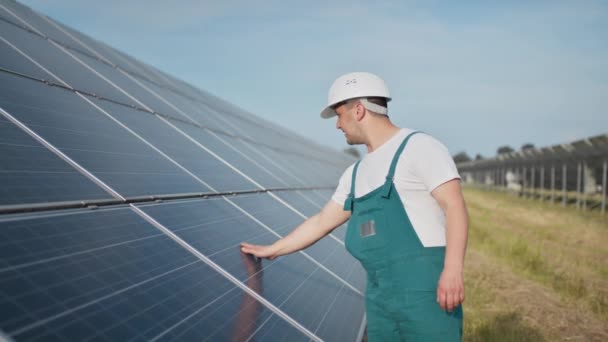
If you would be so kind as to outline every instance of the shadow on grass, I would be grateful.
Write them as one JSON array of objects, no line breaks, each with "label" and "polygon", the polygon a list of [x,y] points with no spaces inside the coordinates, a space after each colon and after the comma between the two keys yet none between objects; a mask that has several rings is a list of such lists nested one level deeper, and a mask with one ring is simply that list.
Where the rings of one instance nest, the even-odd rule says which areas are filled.
[{"label": "shadow on grass", "polygon": [[504,313],[498,315],[492,319],[485,322],[463,337],[463,341],[474,342],[486,342],[484,341],[501,342],[540,341],[545,341],[545,339],[539,331],[526,325],[517,313]]}]

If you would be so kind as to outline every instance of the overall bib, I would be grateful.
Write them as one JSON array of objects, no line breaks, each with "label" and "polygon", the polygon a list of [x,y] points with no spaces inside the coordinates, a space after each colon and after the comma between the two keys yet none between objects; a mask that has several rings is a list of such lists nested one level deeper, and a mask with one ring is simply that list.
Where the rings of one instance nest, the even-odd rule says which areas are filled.
[{"label": "overall bib", "polygon": [[350,194],[345,202],[344,209],[352,212],[348,225],[345,244],[347,249],[362,265],[367,272],[367,286],[365,294],[368,338],[370,342],[383,341],[460,341],[462,334],[462,309],[459,305],[451,314],[441,309],[436,300],[437,284],[442,271],[446,247],[424,247],[418,237],[412,225],[394,185],[393,178],[398,160],[410,137],[419,132],[413,132],[406,137],[395,153],[384,185],[361,197],[355,198],[355,183],[357,171],[360,161],[356,163],[353,170]]}]

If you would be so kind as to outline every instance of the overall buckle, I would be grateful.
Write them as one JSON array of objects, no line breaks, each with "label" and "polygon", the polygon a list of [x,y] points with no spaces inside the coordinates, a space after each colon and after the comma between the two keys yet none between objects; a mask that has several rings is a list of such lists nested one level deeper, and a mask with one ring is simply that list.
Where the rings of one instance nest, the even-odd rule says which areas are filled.
[{"label": "overall buckle", "polygon": [[393,177],[389,177],[387,176],[384,184],[381,191],[381,196],[384,198],[390,198],[391,191],[393,183]]}]

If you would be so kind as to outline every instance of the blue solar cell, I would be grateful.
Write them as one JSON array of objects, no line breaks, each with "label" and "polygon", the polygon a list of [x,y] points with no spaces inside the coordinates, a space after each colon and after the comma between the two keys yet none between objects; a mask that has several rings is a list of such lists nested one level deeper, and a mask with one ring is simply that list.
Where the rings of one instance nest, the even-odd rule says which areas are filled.
[{"label": "blue solar cell", "polygon": [[[121,65],[124,70],[138,73],[143,77],[151,78],[155,81],[160,82],[160,78],[155,78],[151,72],[147,72],[145,68],[141,67],[141,63],[129,58],[122,54],[93,39],[59,23],[44,18],[27,7],[15,2],[4,3],[12,13],[9,13],[0,7],[0,17],[11,22],[24,27],[32,29],[69,48],[71,52],[77,50],[97,58],[102,58],[115,65]],[[24,20],[26,23],[22,22],[20,19]],[[49,77],[45,74],[44,78]]]},{"label": "blue solar cell", "polygon": [[[117,66],[131,74],[136,76],[140,79],[150,80],[158,84],[163,84],[167,82],[164,79],[158,76],[151,67],[103,43],[70,28],[58,22],[53,22],[61,32],[70,37],[70,40],[60,42],[67,44],[72,50],[75,49],[86,52],[88,54],[98,57],[104,61]],[[61,40],[61,37],[53,37]]]},{"label": "blue solar cell", "polygon": [[228,126],[235,130],[237,136],[243,137],[261,144],[278,147],[292,151],[303,151],[301,144],[295,143],[291,140],[293,134],[285,130],[269,123],[226,102],[216,97],[197,90],[194,98],[205,106],[211,109],[211,114],[217,117],[219,121],[223,122],[224,127]]},{"label": "blue solar cell", "polygon": [[[0,60],[0,68],[8,70],[40,79],[48,79],[51,77],[45,71],[27,59],[21,54],[6,42],[0,39],[0,54],[2,57]],[[11,27],[0,19],[0,36],[5,37],[10,37],[14,31],[21,33],[18,28],[6,29]]]},{"label": "blue solar cell", "polygon": [[[219,192],[258,189],[254,184],[222,162],[203,148],[197,145],[158,117],[153,115],[109,102],[91,99],[98,105],[138,134],[195,175],[204,182]],[[202,130],[194,126],[173,121],[170,123],[186,130],[193,139],[197,139],[201,145],[207,147],[208,141],[200,138]]]},{"label": "blue solar cell", "polygon": [[[259,126],[255,127],[247,123],[235,121],[234,114],[225,110],[210,108],[205,105],[200,105],[196,108],[202,107],[206,111],[202,112],[198,110],[188,111],[188,115],[198,123],[204,126],[234,135],[239,138],[226,137],[226,135],[220,134],[221,138],[229,140],[231,145],[237,147],[240,151],[244,151],[256,160],[264,164],[265,168],[271,170],[272,174],[271,179],[267,179],[264,183],[271,184],[278,182],[282,184],[286,183],[290,186],[303,186],[312,182],[318,184],[320,176],[327,182],[333,184],[338,172],[329,168],[325,161],[314,159],[319,157],[314,156],[308,159],[300,155],[296,159],[289,150],[289,141],[277,135],[276,131]],[[160,90],[164,97],[177,100],[170,100],[173,104],[185,100],[179,96],[166,91]],[[265,171],[255,179],[262,179],[270,176]],[[302,148],[298,146],[293,152],[302,152]],[[258,167],[253,167],[252,173],[259,172]],[[302,181],[301,178],[307,178],[307,182]],[[267,156],[274,152],[274,157]],[[267,149],[273,152],[263,152]],[[235,155],[231,152],[227,156]],[[280,154],[276,149],[282,150]]]},{"label": "blue solar cell", "polygon": [[287,152],[268,148],[264,150],[268,156],[279,163],[285,169],[298,179],[309,185],[313,184],[316,186],[335,186],[343,169],[321,161]]},{"label": "blue solar cell", "polygon": [[234,138],[224,135],[217,134],[206,130],[202,130],[194,126],[178,122],[173,123],[188,135],[214,152],[232,166],[247,176],[253,181],[259,184],[264,188],[275,188],[289,186],[283,183],[275,177],[273,172],[249,156],[248,152],[236,148],[234,145]]},{"label": "blue solar cell", "polygon": [[[333,191],[317,190],[308,190],[304,191],[278,191],[273,193],[307,216],[312,216],[319,212],[320,210],[331,198]],[[344,242],[346,230],[346,225],[343,225],[332,231],[332,235]],[[330,195],[324,198],[318,194],[322,192]]]},{"label": "blue solar cell", "polygon": [[[339,270],[346,269],[349,271],[340,273],[344,279],[362,292],[365,292],[366,282],[366,274],[360,263],[349,256],[344,248],[337,248],[326,260],[325,265],[332,270]],[[336,298],[337,305],[328,315],[328,321],[361,321],[361,314],[364,310],[364,306],[359,297],[355,296],[349,291],[341,291]],[[279,191],[273,193],[306,215],[311,216],[319,212],[319,202],[323,205],[314,194],[315,191]],[[325,326],[326,331],[318,333],[325,336],[330,335],[328,339],[333,341],[354,340],[357,334],[351,336],[352,331],[345,331],[337,329],[331,329],[327,326]],[[346,224],[334,230],[332,234],[344,242],[346,229]]]},{"label": "blue solar cell", "polygon": [[[246,196],[238,196],[232,199],[237,204],[257,219],[271,228],[281,235],[285,236],[301,223],[305,219],[291,211],[286,209],[284,205],[266,194]],[[363,293],[365,286],[364,276],[360,276],[359,271],[353,272],[353,268],[360,268],[359,263],[345,250],[345,246],[331,237],[326,237],[304,250],[312,257],[343,279],[348,278],[354,272],[355,276],[350,284]]]},{"label": "blue solar cell", "polygon": [[326,203],[321,202],[316,198],[312,196],[312,191],[306,190],[308,191],[277,191],[273,193],[280,198],[288,203],[302,213],[308,217],[312,216],[316,214],[324,207]]},{"label": "blue solar cell", "polygon": [[0,166],[0,205],[38,203],[42,202],[102,199],[112,198],[104,191],[83,175],[22,130],[7,120],[0,113],[0,156],[2,156]]},{"label": "blue solar cell", "polygon": [[[92,55],[97,56],[95,52],[112,61],[109,57],[115,57],[117,53],[116,51],[109,52],[110,48],[100,43],[81,33],[54,21],[45,19],[39,14],[31,10],[31,9],[16,2],[10,2],[2,4],[8,7],[12,14],[0,8],[0,15],[15,23],[28,27],[30,26],[35,30],[56,41],[73,49],[77,49]],[[25,21],[27,24],[23,23],[19,18]]]},{"label": "blue solar cell", "polygon": [[285,159],[287,163],[291,164],[295,169],[300,170],[300,174],[304,174],[310,179],[312,184],[317,184],[321,186],[331,186],[335,185],[337,180],[343,172],[343,168],[337,167],[324,161],[318,159],[305,157],[306,156],[284,153],[280,153],[283,155],[281,159]]},{"label": "blue solar cell", "polygon": [[[270,231],[233,206],[229,201],[240,202],[244,198],[248,198],[252,201],[258,201],[266,195],[239,195],[225,199],[221,198],[157,204],[141,205],[142,209],[157,221],[240,280],[246,283],[254,274],[261,277],[259,287],[253,289],[310,330],[315,330],[325,325],[334,325],[334,329],[357,330],[359,323],[348,322],[341,326],[335,326],[336,322],[322,320],[325,313],[333,310],[333,299],[342,291],[351,293],[363,302],[362,295],[354,292],[349,288],[341,290],[344,284],[315,263],[298,253],[282,257],[272,261],[262,261],[256,269],[247,262],[248,256],[240,252],[239,243],[243,241],[259,244],[269,244],[278,238]],[[268,210],[267,214],[280,216],[282,209],[278,211],[273,208],[265,207],[265,203],[260,203],[259,208]],[[352,262],[344,266],[345,276],[349,276],[358,265]]]},{"label": "blue solar cell", "polygon": [[357,341],[358,329],[336,329],[335,326],[340,326],[358,327],[360,330],[365,310],[365,303],[361,300],[360,296],[356,295],[345,287],[343,287],[333,300],[335,304],[325,313],[324,320],[329,322],[333,322],[334,326],[327,324],[321,325],[313,332],[319,336],[324,336],[326,341]]},{"label": "blue solar cell", "polygon": [[345,241],[346,237],[346,225],[342,225],[334,230],[332,233],[333,235],[342,241]]},{"label": "blue solar cell", "polygon": [[[0,72],[0,106],[100,179],[124,196],[152,195],[159,194],[198,192],[210,191],[174,164],[72,92]],[[157,120],[151,116],[149,120]]]},{"label": "blue solar cell", "polygon": [[72,45],[77,43],[39,15],[20,3],[12,1],[6,1],[1,4],[6,7],[8,11],[0,8],[0,15],[5,16],[10,21],[43,34],[48,37],[66,44]]},{"label": "blue solar cell", "polygon": [[[153,111],[185,120],[187,117],[180,113],[173,107],[154,94],[152,89],[148,90],[143,87],[151,88],[142,81],[138,80],[133,77],[110,66],[81,53],[72,50],[71,53],[83,62],[128,94],[137,100],[139,108],[147,108]],[[101,79],[100,82],[106,82]]]},{"label": "blue solar cell", "polygon": [[329,189],[327,189],[315,190],[311,192],[311,196],[316,196],[321,202],[325,202],[329,201],[332,197],[335,191],[334,187]]},{"label": "blue solar cell", "polygon": [[[137,104],[115,88],[101,79],[91,71],[76,61],[71,57],[45,39],[0,20],[0,35],[31,58],[68,84],[74,88],[125,103],[132,105]],[[43,78],[57,83],[61,82],[50,74]]]},{"label": "blue solar cell", "polygon": [[[330,201],[333,194],[333,190],[308,190],[304,191],[278,191],[273,193],[278,196],[307,216],[315,215],[320,209],[323,206],[329,201]],[[344,242],[345,241],[346,227],[346,223],[332,231],[332,235]]]},{"label": "blue solar cell", "polygon": [[[297,336],[293,336],[290,325],[284,320],[279,318],[274,314],[266,323],[258,329],[252,337],[251,341],[293,341],[291,340],[297,341],[303,340],[300,337],[296,340]],[[213,336],[211,336],[209,340],[214,341]],[[236,341],[239,339],[232,339],[232,341]],[[306,338],[307,342],[311,339]]]},{"label": "blue solar cell", "polygon": [[300,182],[304,186],[310,186],[313,184],[318,187],[319,183],[314,180],[310,174],[308,174],[301,169],[297,168],[290,159],[291,157],[287,154],[270,147],[266,146],[257,147],[262,153],[279,165],[279,166],[286,173],[292,176],[290,177]]},{"label": "blue solar cell", "polygon": [[[171,83],[166,78],[159,74],[157,70],[149,65],[137,60],[123,52],[115,49],[107,45],[102,42],[94,41],[76,31],[70,30],[71,34],[79,34],[78,37],[80,38],[88,45],[105,58],[110,60],[114,64],[134,75],[139,79],[145,80],[166,87],[171,87]],[[91,44],[92,41],[95,44]]]},{"label": "blue solar cell", "polygon": [[260,163],[264,165],[267,169],[271,170],[274,175],[279,178],[280,184],[286,184],[281,187],[309,187],[310,183],[306,183],[293,174],[286,166],[284,161],[272,159],[266,151],[268,147],[257,144],[241,139],[233,139],[233,143],[235,147],[242,151],[246,151],[249,155]]},{"label": "blue solar cell", "polygon": [[181,112],[185,113],[188,120],[192,121],[201,126],[215,130],[225,132],[231,134],[235,133],[233,129],[228,125],[224,124],[217,116],[214,110],[195,100],[190,98],[187,98],[171,90],[143,81],[144,84],[152,90],[161,96],[167,101],[179,108]]},{"label": "blue solar cell", "polygon": [[[151,340],[157,338],[165,340],[183,340],[185,336],[204,336],[217,330],[220,323],[224,326],[221,336],[250,336],[275,319],[269,310],[151,225],[128,208],[92,211],[84,210],[67,212],[60,214],[17,217],[0,221],[0,249],[2,264],[0,268],[0,328],[16,340],[80,340],[89,339],[114,340]],[[302,340],[302,334],[291,326],[283,324],[269,328],[275,333]]]}]

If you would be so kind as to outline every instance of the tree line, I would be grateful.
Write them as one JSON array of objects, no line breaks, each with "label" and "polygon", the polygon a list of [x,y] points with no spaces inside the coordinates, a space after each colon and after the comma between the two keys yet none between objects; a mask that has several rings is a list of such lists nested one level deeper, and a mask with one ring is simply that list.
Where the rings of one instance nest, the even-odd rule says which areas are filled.
[{"label": "tree line", "polygon": [[[463,151],[457,153],[452,156],[456,164],[457,163],[466,162],[474,160],[481,160],[486,158],[478,153],[473,157],[469,156],[469,154]],[[515,151],[515,149],[507,145],[498,147],[495,155],[502,155],[500,154],[510,153]],[[349,154],[358,159],[361,158],[361,154],[357,148],[353,147],[350,147],[343,150],[343,152]],[[521,151],[523,151],[535,148],[534,144],[530,143],[526,143],[521,146]]]},{"label": "tree line", "polygon": [[[453,158],[456,163],[466,162],[474,160],[481,160],[486,158],[480,154],[476,154],[474,158],[471,158],[466,152],[462,151],[453,155]],[[510,153],[516,151],[511,146],[506,145],[498,147],[495,155],[502,155],[500,154]],[[523,151],[535,148],[534,144],[530,143],[526,143],[521,146],[521,151]]]}]

